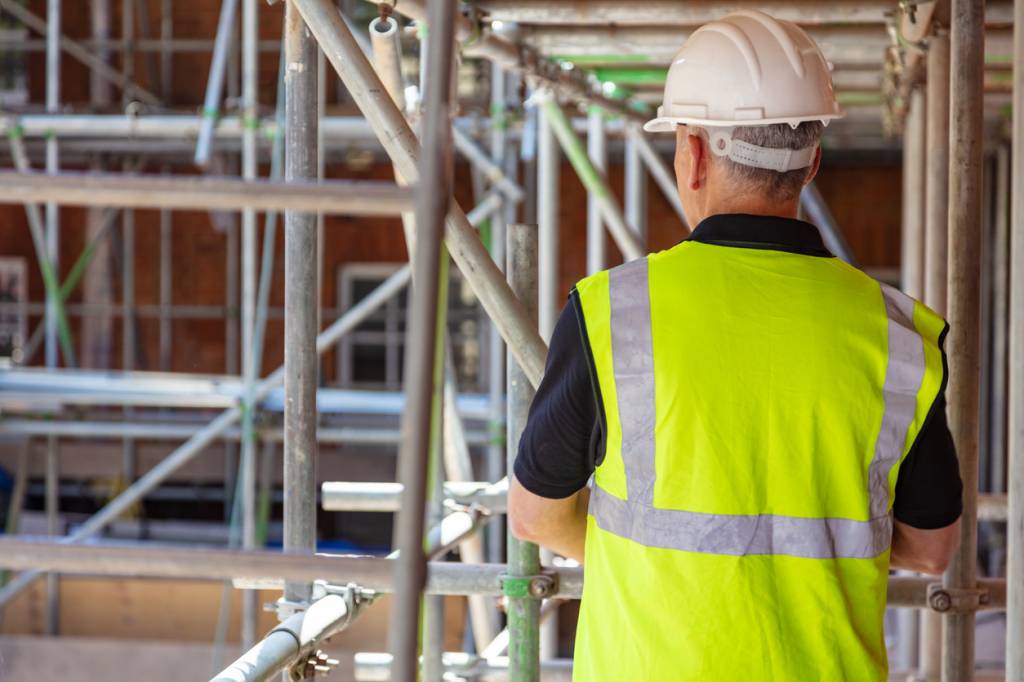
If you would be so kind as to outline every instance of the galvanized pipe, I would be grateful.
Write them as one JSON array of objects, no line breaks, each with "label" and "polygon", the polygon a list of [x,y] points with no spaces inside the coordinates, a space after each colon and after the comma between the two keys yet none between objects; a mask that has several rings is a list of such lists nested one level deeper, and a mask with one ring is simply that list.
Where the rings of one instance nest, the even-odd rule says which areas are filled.
[{"label": "galvanized pipe", "polygon": [[635,232],[627,223],[620,209],[604,175],[592,165],[582,144],[558,103],[550,93],[539,93],[537,96],[545,118],[552,129],[566,155],[588,192],[592,194],[598,202],[604,221],[623,256],[626,261],[642,257],[646,253]]},{"label": "galvanized pipe", "polygon": [[1007,680],[1018,681],[1024,679],[1024,647],[1019,645],[1024,639],[1024,70],[1018,66],[1024,63],[1024,0],[1014,0],[1014,65],[1013,76],[1014,102],[1012,117],[1012,141],[1010,259],[1010,282],[1008,324],[1009,403],[1007,421],[1009,520],[1007,530],[1008,556],[1007,569],[1008,597],[1006,643],[1006,664]]},{"label": "galvanized pipe", "polygon": [[[487,659],[460,652],[444,652],[443,657],[445,679],[471,679],[481,682],[517,682],[526,678],[517,675],[512,658],[499,656]],[[365,652],[355,653],[355,680],[362,682],[380,682],[392,680],[391,667],[392,657],[388,654]],[[572,678],[572,659],[554,659],[541,663],[540,669],[546,682],[569,682]]]},{"label": "galvanized pipe", "polygon": [[258,210],[304,210],[353,215],[393,215],[412,207],[412,190],[381,182],[332,181],[285,183],[260,180],[251,181],[200,176],[133,176],[117,173],[64,173],[53,175],[0,171],[0,202],[11,203],[53,201],[65,205],[184,209],[238,210],[249,207]]},{"label": "galvanized pipe", "polygon": [[925,94],[919,86],[911,91],[908,104],[908,112],[904,123],[902,181],[902,234],[901,257],[901,287],[904,292],[917,299],[924,299],[924,231],[926,156]]},{"label": "galvanized pipe", "polygon": [[[950,126],[948,319],[951,327],[946,343],[949,361],[948,403],[949,423],[958,454],[964,493],[960,545],[944,577],[944,584],[951,589],[975,589],[976,583],[977,521],[980,357],[979,319],[980,309],[980,266],[982,223],[984,16],[984,0],[952,0],[951,7]],[[971,612],[946,615],[942,675],[944,682],[969,681],[973,676],[974,666],[975,614]]]},{"label": "galvanized pipe", "polygon": [[[439,292],[446,291],[438,279],[446,271],[440,260],[447,257],[442,244],[445,217],[448,212],[452,188],[451,115],[454,0],[436,0],[429,8],[430,39],[428,43],[424,90],[423,150],[418,169],[415,262],[412,312],[407,333],[405,372],[406,411],[402,420],[403,438],[399,451],[398,478],[403,485],[402,506],[396,521],[395,542],[399,551],[395,598],[392,605],[389,639],[396,680],[411,682],[417,679],[421,598],[426,578],[427,562],[423,543],[427,479],[427,453],[431,440],[435,371],[438,357],[438,336],[444,333],[438,326]],[[400,168],[405,178],[413,177]]]},{"label": "galvanized pipe", "polygon": [[[587,197],[587,273],[592,274],[606,269],[607,253],[607,236],[605,232],[598,198],[588,190]],[[587,153],[591,163],[598,172],[607,173],[607,150],[605,128],[605,117],[601,108],[592,104],[588,109]]]},{"label": "galvanized pipe", "polygon": [[[46,250],[45,257],[53,273],[52,286],[47,287],[47,306],[45,320],[45,363],[48,368],[55,369],[58,363],[58,315],[62,313],[55,284],[60,272],[59,250],[60,238],[59,206],[53,202],[48,202],[45,207],[45,232]],[[60,106],[61,79],[60,42],[62,26],[62,0],[47,0],[47,9],[45,102],[47,113],[56,113]],[[48,534],[52,536],[58,533],[59,493],[59,445],[57,439],[51,436],[47,440],[45,508]],[[59,630],[59,575],[50,572],[47,576],[47,633],[52,636],[57,635]],[[46,140],[46,172],[51,175],[59,172],[59,156],[57,140],[51,136]],[[72,357],[65,357],[66,366],[73,366]]]},{"label": "galvanized pipe", "polygon": [[[294,0],[327,56],[378,136],[388,154],[404,177],[414,182],[419,176],[416,165],[419,150],[412,131],[388,95],[332,3],[328,0]],[[449,252],[472,287],[484,308],[499,327],[505,340],[526,368],[532,383],[539,383],[547,350],[539,336],[526,321],[522,305],[511,293],[500,271],[495,265],[462,211],[453,203],[449,210],[445,238]],[[403,10],[409,7],[409,3],[403,3]]]},{"label": "galvanized pipe", "polygon": [[[542,338],[548,342],[558,316],[562,297],[559,293],[559,242],[560,232],[559,209],[560,183],[560,156],[548,109],[542,107],[539,112],[538,123],[537,179],[537,207],[538,217],[537,236],[538,282],[537,327]],[[523,302],[529,310],[529,302]]]},{"label": "galvanized pipe", "polygon": [[640,124],[636,122],[628,122],[624,148],[624,210],[626,221],[636,232],[642,246],[647,250],[648,232],[647,216],[648,210],[648,193],[647,176],[636,140],[640,134]]},{"label": "galvanized pipe", "polygon": [[[539,600],[532,597],[515,597],[509,596],[507,610],[510,639],[509,647],[510,677],[518,682],[537,682],[540,678]],[[530,314],[536,314],[540,276],[538,271],[539,253],[537,228],[529,225],[513,224],[507,226],[507,271],[513,291],[525,303]],[[507,384],[508,390],[507,413],[507,471],[512,470],[535,390],[513,357],[507,359]],[[540,570],[539,550],[536,544],[519,540],[510,534],[507,541],[508,573],[513,578],[537,575]]]},{"label": "galvanized pipe", "polygon": [[[321,506],[326,511],[395,512],[400,508],[400,499],[403,485],[396,482],[356,482],[334,481],[321,484]],[[492,514],[504,513],[506,509],[507,478],[493,484],[476,481],[446,481],[443,487],[445,498],[459,505],[470,506],[480,506]]]},{"label": "galvanized pipe", "polygon": [[[316,549],[316,454],[318,355],[316,349],[318,321],[317,231],[315,214],[288,210],[285,214],[285,350],[284,535],[285,552],[308,555]],[[285,48],[285,182],[314,180],[317,175],[317,46],[295,6],[290,2],[286,7]],[[288,582],[285,586],[284,599],[290,602],[308,602],[311,595],[311,583]]]},{"label": "galvanized pipe", "polygon": [[344,629],[355,616],[350,609],[350,602],[339,594],[330,594],[316,600],[304,611],[292,615],[277,626],[238,659],[212,678],[210,682],[264,682],[271,679],[277,673],[288,668],[314,652],[320,644],[336,633]]},{"label": "galvanized pipe", "polygon": [[[997,494],[1006,492],[1007,430],[1008,315],[1010,253],[1010,182],[1011,161],[1009,145],[1001,144],[996,152],[995,205],[993,242],[992,295],[993,320],[992,327],[992,387],[990,417],[988,426],[991,471],[989,491]],[[979,499],[979,519],[983,510]]]},{"label": "galvanized pipe", "polygon": [[[388,93],[399,110],[405,112],[407,108],[405,96],[405,83],[401,67],[401,43],[398,22],[392,17],[387,17],[386,22],[376,18],[370,23],[369,30],[375,68]],[[414,252],[415,234],[415,217],[412,211],[402,213],[402,221],[407,253],[410,261]],[[394,175],[397,183],[403,187],[408,184],[395,166]]]},{"label": "galvanized pipe", "polygon": [[926,167],[925,240],[925,301],[939,314],[944,315],[947,308],[947,294],[950,157],[950,38],[944,30],[936,29],[937,33],[928,40],[926,117],[927,121],[926,143],[927,153]]},{"label": "galvanized pipe", "polygon": [[[916,295],[941,314],[945,314],[946,292],[946,261],[936,264],[934,256],[928,258],[928,251],[938,246],[932,242],[941,240],[942,244],[937,249],[946,254],[947,226],[928,222],[928,216],[934,211],[929,206],[935,188],[930,186],[933,153],[928,144],[929,136],[935,134],[932,124],[937,114],[932,89],[945,90],[948,104],[948,84],[934,82],[929,77],[929,84],[915,89],[911,95],[906,124],[906,142],[904,172],[911,175],[905,179],[906,202],[904,219],[909,221],[905,228],[905,236],[911,240],[904,246],[907,250],[904,260],[906,270],[904,287],[908,294]],[[923,611],[919,619],[919,632],[918,673],[924,682],[937,682],[941,674],[942,648],[942,615],[932,611]],[[943,167],[947,168],[947,176],[941,181],[944,192],[948,187],[948,152],[949,140],[947,135],[945,140],[937,142],[945,159]],[[937,281],[930,276],[928,269],[937,265],[942,268],[943,278]],[[948,81],[948,41],[947,37],[945,70]],[[932,228],[941,230],[937,236],[928,233]],[[949,207],[944,206],[941,213],[945,214]]]},{"label": "galvanized pipe", "polygon": [[209,163],[213,137],[220,111],[220,102],[223,95],[225,77],[230,49],[232,45],[235,20],[239,0],[222,0],[216,35],[205,95],[194,159],[194,163],[200,167],[206,167]]},{"label": "galvanized pipe", "polygon": [[[506,348],[497,326],[488,320],[487,329],[487,384],[489,400],[489,416],[488,431],[490,436],[486,452],[484,476],[490,480],[496,480],[505,474],[505,420],[504,416],[505,394],[504,388]],[[509,87],[507,74],[499,65],[491,64],[491,113],[490,150],[491,158],[504,166],[507,177],[514,180],[518,171],[518,156],[509,150],[507,98]],[[495,214],[491,222],[491,234],[490,253],[498,268],[503,271],[505,262],[505,237],[507,224],[514,222],[518,206],[512,202],[502,202],[503,214]],[[504,519],[497,519],[490,524],[486,534],[487,550],[487,559],[494,562],[502,561],[504,553]],[[477,641],[477,649],[483,644]]]},{"label": "galvanized pipe", "polygon": [[[47,42],[46,63],[45,96],[47,113],[56,113],[60,106],[61,70],[59,41],[62,28],[61,19],[61,0],[47,0],[47,15],[46,38]],[[56,367],[58,363],[57,335],[58,315],[55,291],[49,291],[47,299],[47,310],[45,318],[45,362],[48,367]],[[45,205],[46,243],[46,257],[58,277],[60,272],[59,259],[59,210],[57,205],[51,201]],[[59,172],[58,144],[55,137],[49,136],[46,141],[46,173],[52,175]]]},{"label": "galvanized pipe", "polygon": [[[241,306],[242,374],[245,387],[245,396],[243,400],[242,433],[240,453],[242,547],[249,548],[256,547],[256,443],[254,405],[252,401],[252,390],[259,370],[256,352],[257,247],[256,242],[257,215],[254,209],[248,208],[242,210],[242,287]],[[258,123],[258,100],[259,70],[257,45],[259,28],[258,16],[260,0],[243,0],[242,15],[242,105],[244,116],[242,143],[242,178],[249,181],[257,179],[258,151],[255,127]],[[242,647],[249,648],[256,640],[257,602],[258,594],[254,591],[242,591]],[[288,423],[286,402],[286,433]]]}]

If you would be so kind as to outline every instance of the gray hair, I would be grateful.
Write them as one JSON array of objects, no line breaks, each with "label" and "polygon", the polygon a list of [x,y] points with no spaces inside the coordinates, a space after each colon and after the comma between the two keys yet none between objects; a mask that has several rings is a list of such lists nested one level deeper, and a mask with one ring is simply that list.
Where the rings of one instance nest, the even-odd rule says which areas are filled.
[{"label": "gray hair", "polygon": [[[713,156],[715,162],[725,164],[731,177],[753,191],[782,200],[791,200],[799,196],[808,172],[808,168],[797,169],[786,172],[778,172],[773,170],[753,167],[741,164],[724,157]],[[814,146],[819,143],[824,127],[822,123],[817,121],[802,122],[795,129],[786,123],[761,126],[745,126],[733,128],[732,138],[765,148],[798,150]]]}]

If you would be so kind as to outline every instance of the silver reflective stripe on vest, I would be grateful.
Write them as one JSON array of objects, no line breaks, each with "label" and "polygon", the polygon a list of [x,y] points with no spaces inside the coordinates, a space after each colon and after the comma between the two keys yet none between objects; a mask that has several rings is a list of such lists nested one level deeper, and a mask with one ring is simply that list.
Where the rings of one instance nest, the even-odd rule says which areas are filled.
[{"label": "silver reflective stripe on vest", "polygon": [[734,556],[779,555],[818,559],[875,557],[889,549],[893,525],[889,509],[888,474],[902,455],[908,430],[916,412],[916,396],[925,374],[923,342],[913,326],[913,300],[892,288],[882,286],[887,316],[888,358],[883,388],[884,411],[868,475],[871,521],[836,518],[810,518],[774,515],[746,515],[714,514],[654,507],[656,404],[653,343],[647,259],[640,259],[609,271],[610,320],[614,377],[622,436],[622,454],[627,482],[627,500],[623,500],[594,485],[589,509],[600,529],[649,547]]},{"label": "silver reflective stripe on vest", "polygon": [[924,379],[925,365],[923,340],[914,327],[913,316],[915,303],[909,296],[883,283],[881,287],[887,314],[888,361],[883,388],[884,411],[874,453],[869,470],[871,513],[873,517],[888,513],[889,507],[888,474],[902,455],[908,430],[916,414],[917,394]]}]

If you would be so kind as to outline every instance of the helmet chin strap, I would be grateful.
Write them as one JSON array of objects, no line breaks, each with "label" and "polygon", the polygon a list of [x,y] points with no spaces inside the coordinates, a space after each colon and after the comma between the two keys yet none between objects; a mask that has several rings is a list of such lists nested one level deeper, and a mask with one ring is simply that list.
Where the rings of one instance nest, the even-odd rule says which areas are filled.
[{"label": "helmet chin strap", "polygon": [[709,146],[715,156],[726,157],[735,162],[747,166],[783,172],[809,167],[813,163],[817,145],[798,150],[761,147],[732,137],[733,128],[720,128],[709,132]]}]

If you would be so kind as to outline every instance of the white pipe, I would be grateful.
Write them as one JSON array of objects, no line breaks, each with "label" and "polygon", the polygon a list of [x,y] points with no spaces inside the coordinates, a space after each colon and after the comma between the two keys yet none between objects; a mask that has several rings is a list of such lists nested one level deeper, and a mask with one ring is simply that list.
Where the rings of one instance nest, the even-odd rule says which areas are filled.
[{"label": "white pipe", "polygon": [[201,116],[199,132],[194,161],[197,166],[205,167],[209,162],[214,130],[218,119],[226,69],[237,10],[238,0],[222,0],[215,42]]},{"label": "white pipe", "polygon": [[[607,236],[604,230],[602,214],[599,200],[588,187],[587,196],[587,273],[592,274],[606,269],[607,253]],[[605,125],[605,116],[599,107],[592,105],[588,110],[587,151],[593,167],[604,174],[607,170],[607,155]]]},{"label": "white pipe", "polygon": [[292,615],[268,633],[266,637],[218,674],[212,678],[210,682],[263,682],[270,679],[278,672],[300,662],[303,656],[309,656],[319,643],[344,628],[354,614],[349,614],[349,605],[341,595],[331,594],[317,600],[304,611]]}]

